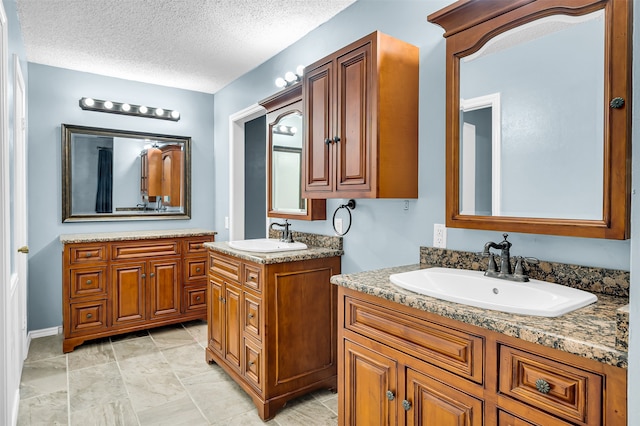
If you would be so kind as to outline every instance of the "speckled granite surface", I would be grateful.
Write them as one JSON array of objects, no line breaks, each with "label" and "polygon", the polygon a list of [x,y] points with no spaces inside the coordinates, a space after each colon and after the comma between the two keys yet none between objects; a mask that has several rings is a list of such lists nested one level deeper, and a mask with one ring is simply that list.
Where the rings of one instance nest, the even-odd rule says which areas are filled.
[{"label": "speckled granite surface", "polygon": [[556,318],[536,317],[512,314],[472,307],[425,296],[405,290],[392,284],[388,279],[391,274],[415,270],[426,265],[408,265],[353,274],[336,275],[331,278],[332,283],[399,303],[410,307],[429,312],[535,343],[619,367],[627,368],[627,352],[616,349],[616,310],[629,303],[627,298],[600,294],[596,303]]},{"label": "speckled granite surface", "polygon": [[617,327],[616,332],[616,349],[623,351],[628,351],[629,327],[629,304],[617,309],[616,314]]},{"label": "speckled granite surface", "polygon": [[[296,232],[294,230],[293,235],[294,240],[307,244],[308,248],[304,250],[287,251],[268,253],[249,252],[235,249],[230,247],[227,242],[223,242],[205,243],[205,246],[215,251],[237,257],[244,260],[262,264],[272,264],[339,256],[344,255],[342,237]],[[270,231],[269,237],[276,237],[279,233],[272,234]]]},{"label": "speckled granite surface", "polygon": [[143,239],[201,236],[218,234],[214,231],[194,228],[194,229],[161,230],[147,231],[135,231],[113,232],[88,233],[68,234],[61,234],[59,238],[62,244],[92,242],[115,241],[121,241]]},{"label": "speckled granite surface", "polygon": [[[626,271],[559,263],[540,260],[539,264],[526,265],[526,271],[530,278],[564,285],[595,293],[605,294],[623,297],[629,297],[630,272]],[[420,247],[420,263],[426,265],[475,270],[486,270],[487,259],[474,252],[459,251],[427,247]]]}]

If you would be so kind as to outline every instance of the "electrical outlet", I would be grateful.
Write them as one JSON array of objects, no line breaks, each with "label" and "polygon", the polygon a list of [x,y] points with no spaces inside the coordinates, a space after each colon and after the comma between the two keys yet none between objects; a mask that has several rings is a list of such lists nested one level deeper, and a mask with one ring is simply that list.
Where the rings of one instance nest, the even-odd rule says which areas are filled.
[{"label": "electrical outlet", "polygon": [[404,200],[403,210],[407,211],[408,209],[409,211],[409,200]]},{"label": "electrical outlet", "polygon": [[339,234],[342,234],[343,232],[343,222],[342,218],[336,218],[334,223],[336,232]]},{"label": "electrical outlet", "polygon": [[433,246],[437,248],[446,248],[446,228],[444,224],[434,224],[433,242]]},{"label": "electrical outlet", "polygon": [[225,229],[229,229],[229,218],[228,216],[224,218],[224,225]]}]

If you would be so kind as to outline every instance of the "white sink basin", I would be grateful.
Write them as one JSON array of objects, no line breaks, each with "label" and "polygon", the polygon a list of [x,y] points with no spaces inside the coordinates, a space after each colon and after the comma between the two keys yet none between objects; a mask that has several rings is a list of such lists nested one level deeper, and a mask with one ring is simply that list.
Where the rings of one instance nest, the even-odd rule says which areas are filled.
[{"label": "white sink basin", "polygon": [[463,270],[443,268],[431,268],[390,275],[391,282],[400,287],[415,292],[440,299],[482,308],[518,314],[552,317],[558,316],[588,305],[597,301],[597,296],[588,292],[557,284],[534,280],[524,283],[489,277],[485,277],[482,271]]},{"label": "white sink basin", "polygon": [[236,240],[228,242],[229,246],[235,249],[245,251],[266,253],[299,250],[303,250],[308,248],[306,244],[299,242],[295,242],[291,243],[283,242],[277,239],[270,239],[264,238],[262,239]]}]

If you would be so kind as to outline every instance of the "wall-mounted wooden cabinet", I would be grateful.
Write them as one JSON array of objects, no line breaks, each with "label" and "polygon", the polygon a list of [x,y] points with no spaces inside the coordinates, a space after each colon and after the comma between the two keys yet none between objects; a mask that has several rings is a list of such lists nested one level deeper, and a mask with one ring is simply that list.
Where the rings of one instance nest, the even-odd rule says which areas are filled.
[{"label": "wall-mounted wooden cabinet", "polygon": [[305,105],[305,130],[303,196],[311,198],[418,198],[418,106],[419,48],[379,32],[375,32],[304,68],[303,97]]},{"label": "wall-mounted wooden cabinet", "polygon": [[181,145],[170,144],[157,148],[153,147],[142,151],[140,155],[141,162],[140,189],[142,198],[147,197],[149,202],[153,202],[157,201],[157,197],[161,197],[164,206],[179,206],[183,205],[183,179],[184,175],[183,164],[184,155]]},{"label": "wall-mounted wooden cabinet", "polygon": [[206,318],[206,249],[203,243],[213,241],[214,235],[119,241],[76,242],[64,244],[63,263],[63,323],[64,333],[63,352],[70,352],[77,346],[88,340],[190,320]]}]

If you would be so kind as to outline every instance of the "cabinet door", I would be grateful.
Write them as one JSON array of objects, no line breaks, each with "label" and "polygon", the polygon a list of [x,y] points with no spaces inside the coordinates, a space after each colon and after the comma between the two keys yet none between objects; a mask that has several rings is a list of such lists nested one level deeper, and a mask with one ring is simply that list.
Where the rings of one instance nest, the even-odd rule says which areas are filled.
[{"label": "cabinet door", "polygon": [[361,47],[351,51],[337,59],[337,121],[335,127],[335,132],[341,140],[333,145],[336,157],[336,188],[337,192],[348,191],[359,191],[368,192],[371,188],[370,180],[372,163],[371,158],[371,141],[373,136],[372,125],[385,117],[378,117],[374,115],[373,101],[376,97],[375,88],[372,81],[373,71],[372,45],[370,41]]},{"label": "cabinet door", "polygon": [[223,300],[225,312],[225,325],[223,350],[225,359],[230,363],[230,365],[240,371],[241,363],[242,338],[241,337],[242,330],[241,325],[241,290],[235,285],[225,281],[224,290],[224,295]]},{"label": "cabinet door", "polygon": [[208,312],[207,316],[208,322],[208,348],[223,357],[223,348],[225,324],[225,310],[224,303],[223,282],[218,278],[210,275],[208,291]]},{"label": "cabinet door", "polygon": [[334,185],[334,177],[332,139],[336,135],[333,127],[334,115],[334,109],[332,104],[334,100],[333,75],[333,62],[327,62],[308,72],[305,76],[305,85],[304,83],[306,115],[308,119],[306,123],[306,136],[304,166],[304,190],[315,193],[332,192]]},{"label": "cabinet door", "polygon": [[113,326],[126,325],[145,321],[145,290],[144,285],[146,274],[145,267],[147,262],[135,262],[137,263],[118,264],[112,265],[111,270],[112,305],[113,319]]},{"label": "cabinet door", "polygon": [[379,353],[356,344],[345,339],[344,344],[344,386],[345,394],[342,398],[344,399],[344,422],[340,423],[347,425],[361,425],[371,426],[393,425],[397,424],[397,400],[398,395],[397,376],[397,362]]},{"label": "cabinet door", "polygon": [[175,258],[149,262],[149,273],[147,279],[150,297],[150,318],[154,319],[179,315],[180,311],[180,258]]},{"label": "cabinet door", "polygon": [[407,368],[406,379],[407,392],[406,399],[401,402],[406,414],[406,424],[410,426],[414,425],[431,426],[481,426],[483,422],[483,402],[457,389],[428,376]]}]

